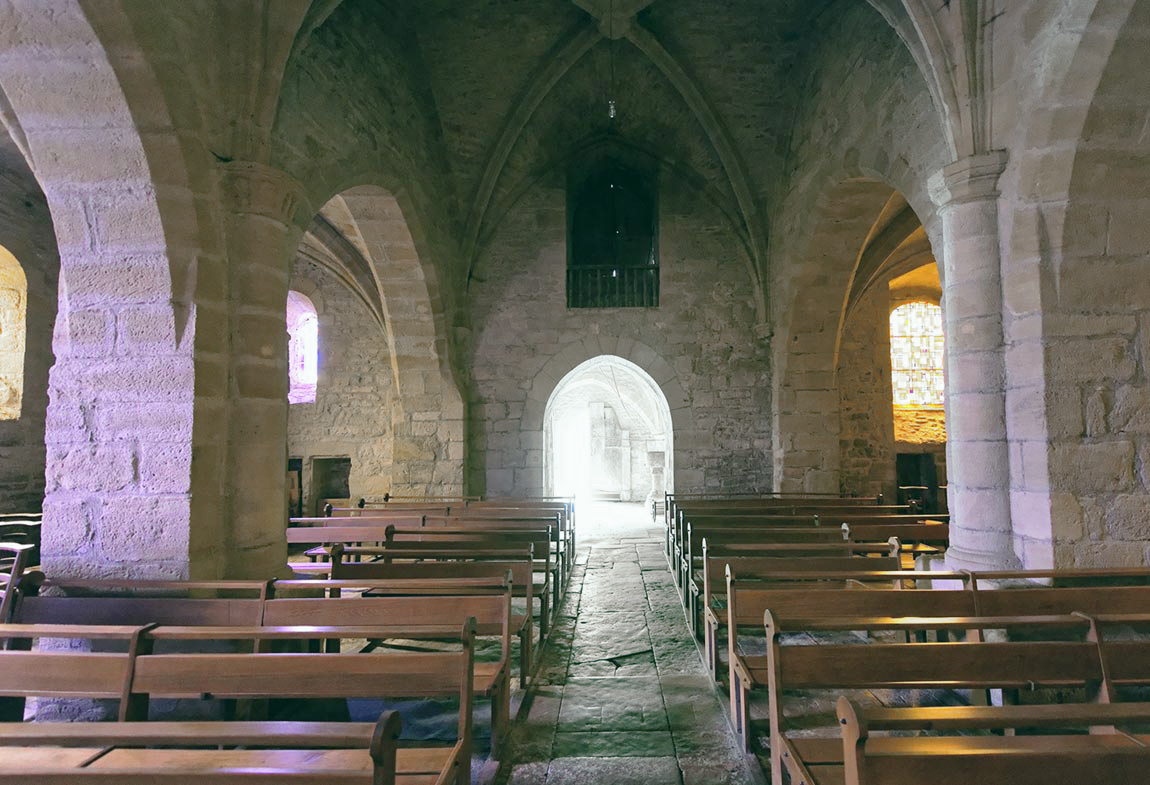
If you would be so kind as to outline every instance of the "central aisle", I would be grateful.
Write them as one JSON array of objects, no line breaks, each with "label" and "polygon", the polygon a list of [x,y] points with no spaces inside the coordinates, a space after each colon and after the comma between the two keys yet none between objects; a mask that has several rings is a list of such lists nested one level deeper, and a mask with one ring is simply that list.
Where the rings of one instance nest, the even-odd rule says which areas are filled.
[{"label": "central aisle", "polygon": [[594,504],[578,510],[577,561],[534,687],[530,688],[516,722],[507,755],[496,782],[502,785],[677,785],[716,785],[757,783],[738,748],[688,630],[664,555],[662,525],[653,525],[642,504]]}]

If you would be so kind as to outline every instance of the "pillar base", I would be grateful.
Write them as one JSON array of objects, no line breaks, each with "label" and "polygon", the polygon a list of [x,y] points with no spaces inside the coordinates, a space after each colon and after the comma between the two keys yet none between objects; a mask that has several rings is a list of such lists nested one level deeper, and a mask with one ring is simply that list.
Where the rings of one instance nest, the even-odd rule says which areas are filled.
[{"label": "pillar base", "polygon": [[955,546],[951,546],[946,551],[945,560],[946,568],[952,570],[994,571],[1001,570],[1018,570],[1023,568],[1021,562],[1012,550],[1004,552],[999,551],[991,552],[970,550]]}]

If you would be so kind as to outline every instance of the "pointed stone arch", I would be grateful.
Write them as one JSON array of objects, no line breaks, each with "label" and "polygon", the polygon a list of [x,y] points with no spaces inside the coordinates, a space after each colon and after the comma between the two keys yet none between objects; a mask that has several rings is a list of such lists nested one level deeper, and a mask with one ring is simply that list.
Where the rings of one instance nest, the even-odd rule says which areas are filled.
[{"label": "pointed stone arch", "polygon": [[[902,200],[894,200],[900,191],[874,174],[857,171],[834,179],[819,198],[799,240],[792,275],[785,289],[788,298],[774,310],[781,316],[774,339],[773,449],[775,490],[786,492],[841,492],[841,452],[839,422],[840,393],[837,375],[844,327],[853,301],[877,278],[900,263],[892,253],[912,236],[923,242],[921,222],[904,218],[916,212]],[[900,237],[888,236],[894,230]]]},{"label": "pointed stone arch", "polygon": [[674,430],[669,405],[658,384],[642,368],[616,355],[603,354],[579,364],[565,375],[548,398],[544,424],[544,479],[546,495],[593,496],[598,493],[608,493],[612,499],[651,504],[673,489]]},{"label": "pointed stone arch", "polygon": [[403,208],[395,193],[380,185],[359,185],[345,189],[328,200],[320,212],[366,262],[375,291],[370,293],[383,327],[381,337],[393,375],[389,401],[391,429],[387,443],[387,477],[373,478],[366,488],[367,493],[432,494],[459,494],[463,488],[464,431],[463,399],[450,358],[446,316],[436,266],[419,247],[411,213]]},{"label": "pointed stone arch", "polygon": [[801,247],[798,272],[789,288],[793,298],[774,309],[782,317],[775,334],[773,438],[775,490],[786,492],[839,492],[839,468],[838,389],[835,371],[842,325],[860,252],[892,189],[876,179],[856,177],[839,181],[822,194],[813,212],[810,233]]},{"label": "pointed stone arch", "polygon": [[[670,364],[652,348],[634,339],[597,335],[569,343],[547,361],[533,377],[528,388],[520,426],[520,441],[526,454],[525,470],[512,489],[497,489],[497,493],[510,491],[520,495],[542,494],[545,488],[545,421],[548,402],[557,386],[571,371],[586,362],[605,355],[619,357],[635,365],[654,381],[666,400],[673,432],[680,433],[690,429],[692,422],[690,403],[678,375]],[[675,474],[667,480],[669,486],[682,488],[690,484],[682,473],[691,463],[684,457],[680,439],[675,445],[671,461]]]}]

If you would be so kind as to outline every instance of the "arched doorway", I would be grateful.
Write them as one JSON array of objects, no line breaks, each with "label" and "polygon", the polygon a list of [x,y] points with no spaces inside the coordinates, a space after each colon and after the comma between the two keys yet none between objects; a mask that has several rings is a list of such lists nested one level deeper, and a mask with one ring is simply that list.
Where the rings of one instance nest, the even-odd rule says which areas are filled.
[{"label": "arched doorway", "polygon": [[602,355],[581,363],[562,378],[548,400],[544,418],[545,454],[545,481],[549,495],[571,495],[580,500],[639,502],[648,505],[671,489],[673,473],[673,433],[670,406],[659,385],[641,367],[616,355]]}]

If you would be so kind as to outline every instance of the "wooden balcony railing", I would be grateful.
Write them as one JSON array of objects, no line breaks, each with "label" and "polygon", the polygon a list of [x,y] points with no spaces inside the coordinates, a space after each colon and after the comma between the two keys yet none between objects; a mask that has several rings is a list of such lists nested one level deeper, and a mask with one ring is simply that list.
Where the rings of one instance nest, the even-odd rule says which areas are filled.
[{"label": "wooden balcony railing", "polygon": [[659,270],[658,266],[624,267],[606,265],[582,266],[569,267],[567,271],[567,307],[572,308],[654,307],[659,305]]}]

